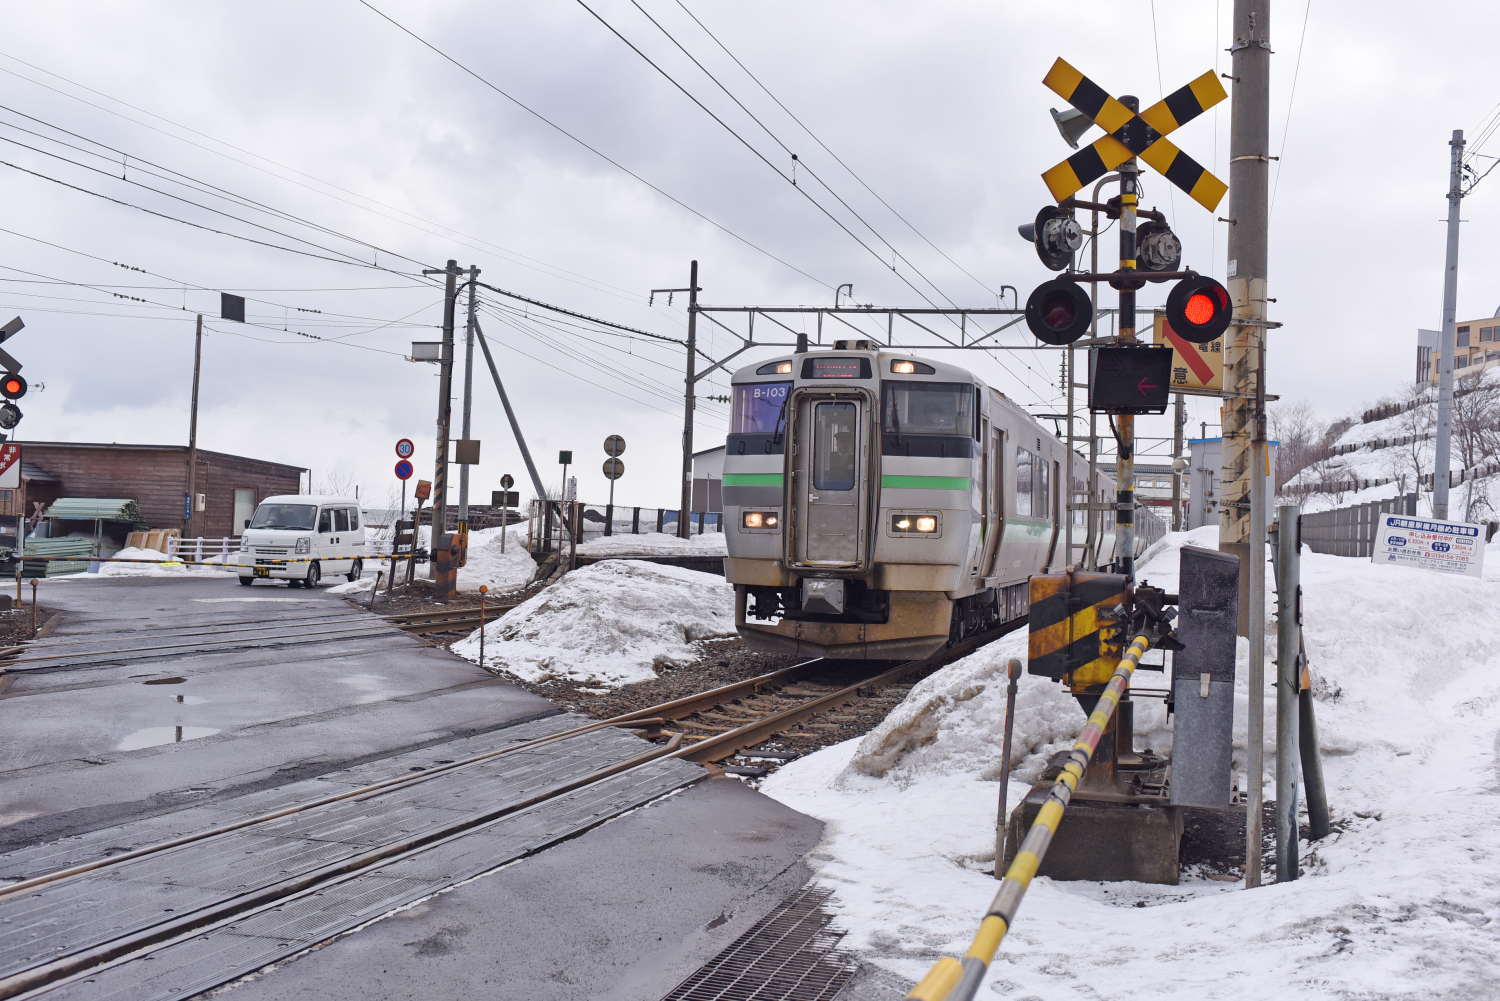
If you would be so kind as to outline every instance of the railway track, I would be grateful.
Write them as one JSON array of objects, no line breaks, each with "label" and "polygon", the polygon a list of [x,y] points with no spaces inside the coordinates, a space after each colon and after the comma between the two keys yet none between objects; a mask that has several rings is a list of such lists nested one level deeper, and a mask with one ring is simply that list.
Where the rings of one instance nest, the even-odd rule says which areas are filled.
[{"label": "railway track", "polygon": [[[846,684],[831,683],[832,665],[817,659],[607,720],[571,726],[567,717],[551,717],[489,735],[501,746],[330,794],[288,803],[189,835],[120,853],[110,831],[93,840],[95,854],[58,866],[59,854],[34,856],[33,866],[49,858],[55,867],[32,876],[18,870],[14,855],[5,865],[18,880],[0,889],[0,999],[38,996],[66,986],[68,998],[107,997],[122,989],[141,1001],[192,996],[296,953],[398,907],[565,838],[705,775],[686,762],[715,763],[865,699],[895,704],[914,680],[1017,627],[1013,622],[922,660],[901,664]],[[435,882],[410,879],[411,864],[442,873]],[[464,838],[489,838],[484,850],[464,852]],[[433,626],[450,624],[437,614],[412,621]],[[90,845],[73,843],[65,851],[87,854]],[[630,738],[625,730],[658,742],[657,747]]]}]

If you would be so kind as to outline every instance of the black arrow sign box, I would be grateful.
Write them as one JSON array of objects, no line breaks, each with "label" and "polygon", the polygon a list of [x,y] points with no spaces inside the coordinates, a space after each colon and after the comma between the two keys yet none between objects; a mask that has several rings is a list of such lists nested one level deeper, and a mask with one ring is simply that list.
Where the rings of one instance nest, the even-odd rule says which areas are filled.
[{"label": "black arrow sign box", "polygon": [[1170,395],[1172,352],[1170,347],[1144,346],[1105,346],[1090,349],[1089,409],[1093,412],[1119,415],[1160,414],[1166,411]]}]

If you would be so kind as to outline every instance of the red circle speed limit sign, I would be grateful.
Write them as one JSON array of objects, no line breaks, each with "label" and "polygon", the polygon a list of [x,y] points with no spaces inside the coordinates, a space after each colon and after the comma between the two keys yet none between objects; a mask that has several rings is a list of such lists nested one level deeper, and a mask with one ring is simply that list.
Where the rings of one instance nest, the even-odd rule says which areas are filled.
[{"label": "red circle speed limit sign", "polygon": [[414,444],[410,439],[402,438],[396,444],[395,450],[398,457],[402,459],[408,459],[414,454]]}]

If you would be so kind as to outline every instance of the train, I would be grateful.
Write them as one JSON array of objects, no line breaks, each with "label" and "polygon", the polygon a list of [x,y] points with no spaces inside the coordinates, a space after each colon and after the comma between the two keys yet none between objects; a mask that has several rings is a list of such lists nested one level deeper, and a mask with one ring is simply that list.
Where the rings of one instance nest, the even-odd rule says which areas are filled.
[{"label": "train", "polygon": [[[1113,565],[1125,555],[1116,549],[1114,480],[1100,472],[1088,483],[1088,462],[1010,399],[961,366],[917,357],[865,340],[838,340],[829,348],[807,348],[738,370],[731,378],[731,419],[722,476],[726,579],[735,587],[737,628],[748,648],[760,652],[855,660],[916,660],[982,632],[1026,618],[1030,576],[1063,568],[1064,516],[1074,521],[1074,539],[1087,544],[1079,562],[1091,568]],[[1136,557],[1165,532],[1164,523],[1145,507],[1135,509]]]}]

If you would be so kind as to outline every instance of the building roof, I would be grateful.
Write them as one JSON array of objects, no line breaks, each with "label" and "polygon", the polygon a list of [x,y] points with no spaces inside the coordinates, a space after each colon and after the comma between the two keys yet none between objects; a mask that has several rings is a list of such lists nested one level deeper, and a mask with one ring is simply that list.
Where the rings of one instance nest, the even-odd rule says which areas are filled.
[{"label": "building roof", "polygon": [[[40,441],[25,441],[20,443],[24,449],[29,445],[42,447],[87,450],[175,451],[185,455],[190,449],[185,445],[163,445],[120,443],[91,443]],[[298,472],[305,472],[307,468],[268,460],[199,448],[198,453],[199,457],[210,456],[264,464]]]},{"label": "building roof", "polygon": [[60,477],[43,469],[39,465],[22,460],[22,478],[29,481],[38,483],[47,482],[61,482]]}]

